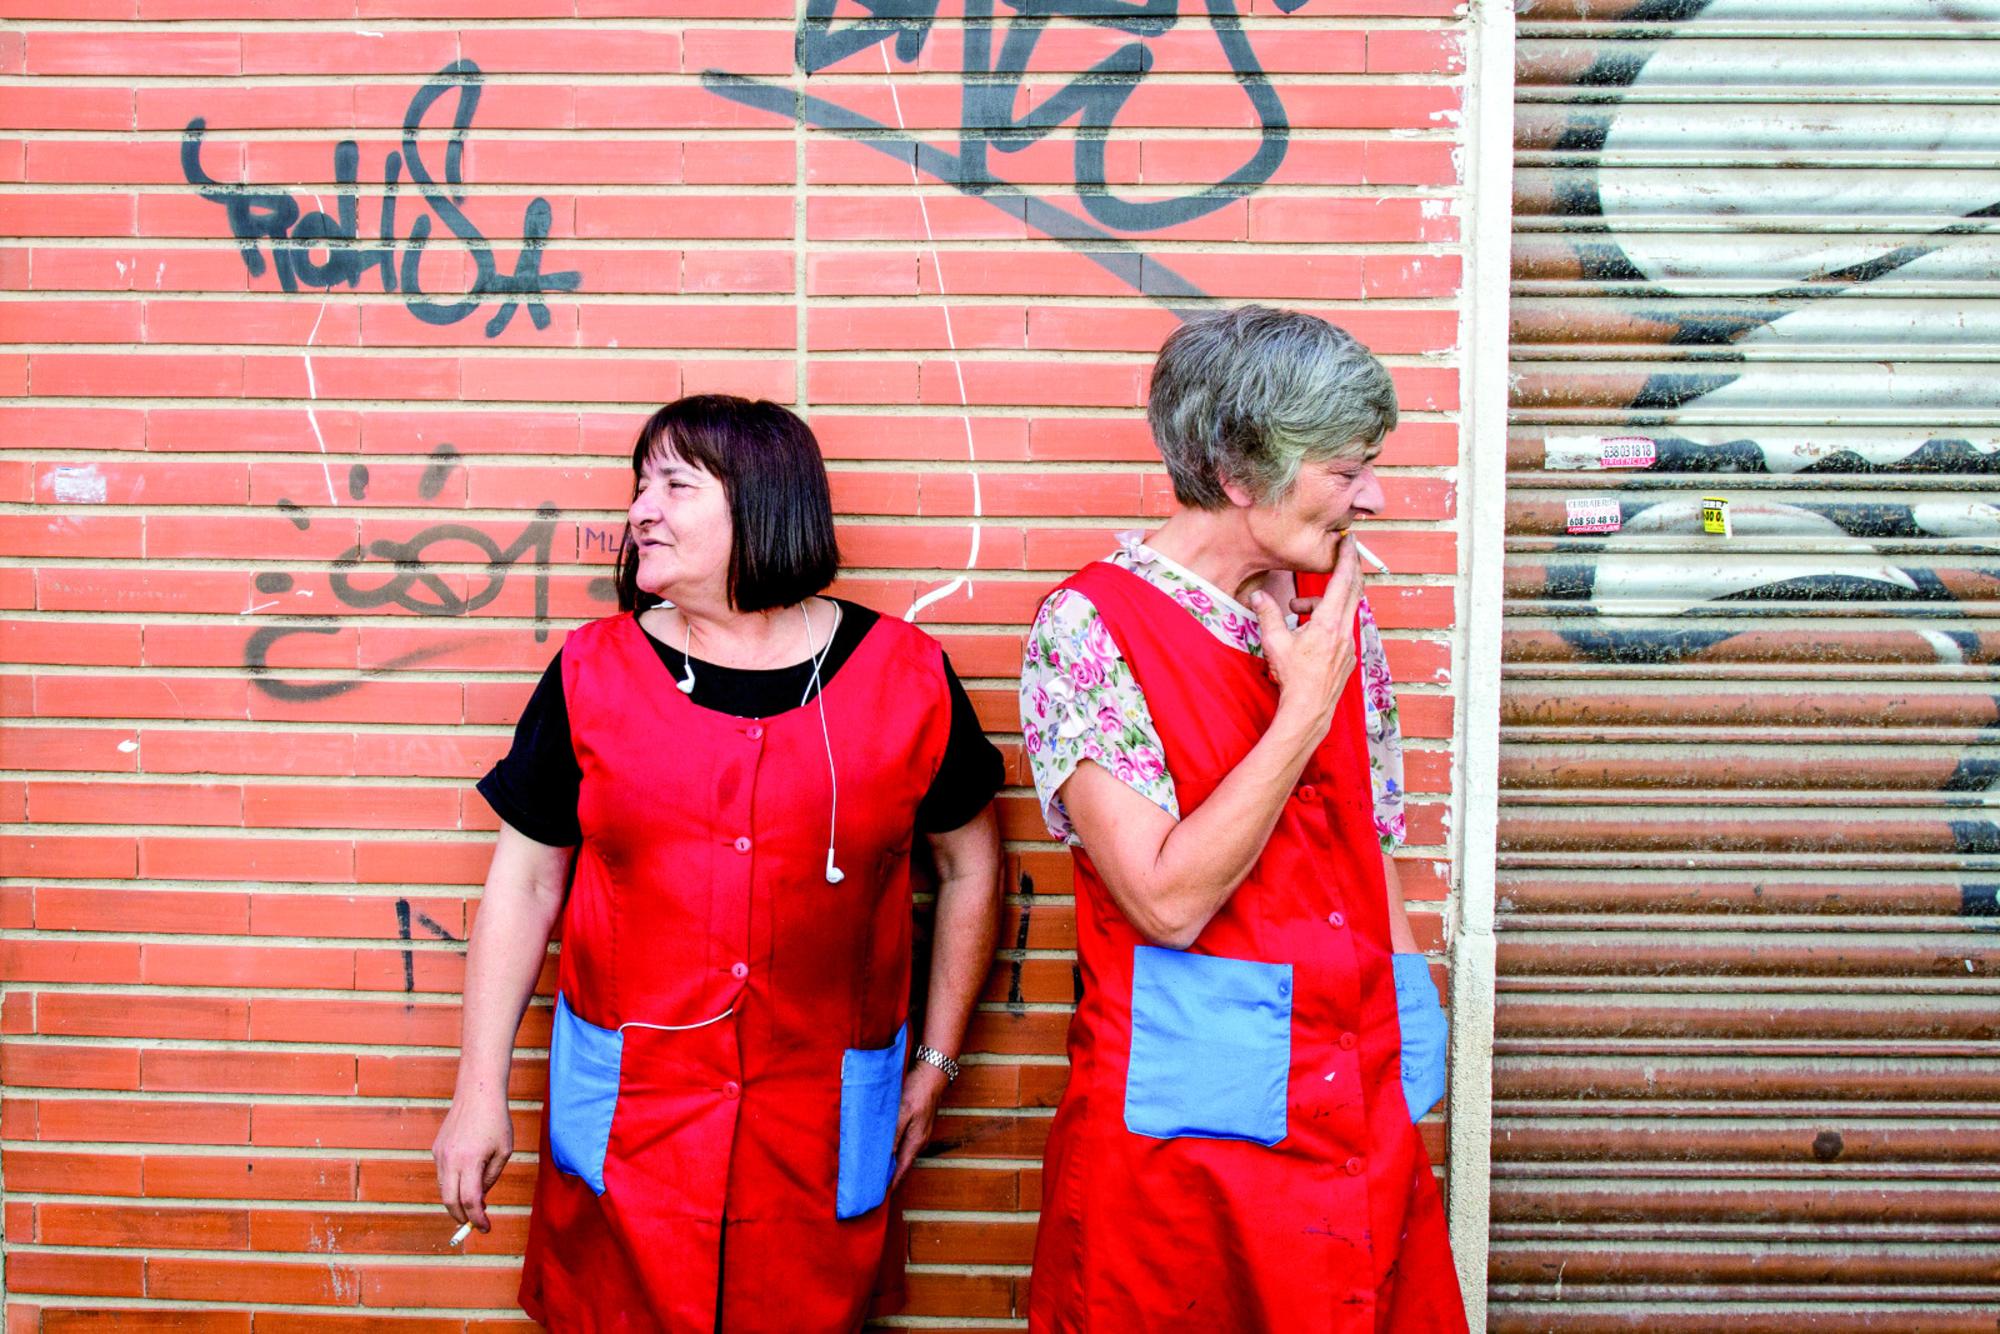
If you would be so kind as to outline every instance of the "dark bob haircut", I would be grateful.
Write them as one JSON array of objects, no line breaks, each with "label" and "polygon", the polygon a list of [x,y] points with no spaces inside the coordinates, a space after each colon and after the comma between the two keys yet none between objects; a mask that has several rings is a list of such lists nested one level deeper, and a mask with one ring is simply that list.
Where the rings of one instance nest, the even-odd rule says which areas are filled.
[{"label": "dark bob haircut", "polygon": [[[715,393],[683,397],[656,410],[640,431],[632,455],[635,497],[640,474],[649,459],[669,453],[719,479],[728,500],[733,530],[726,593],[731,606],[741,612],[758,612],[793,605],[824,590],[838,573],[839,563],[827,474],[816,438],[803,420],[777,403]],[[638,553],[628,526],[621,544],[616,585],[619,609],[630,612],[659,600],[637,588]]]}]

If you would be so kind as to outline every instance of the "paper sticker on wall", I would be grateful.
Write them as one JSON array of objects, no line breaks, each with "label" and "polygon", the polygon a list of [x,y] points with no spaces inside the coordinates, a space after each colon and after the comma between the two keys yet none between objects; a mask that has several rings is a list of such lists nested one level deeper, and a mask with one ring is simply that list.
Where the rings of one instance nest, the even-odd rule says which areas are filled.
[{"label": "paper sticker on wall", "polygon": [[107,480],[99,471],[96,465],[58,467],[46,478],[55,502],[69,504],[103,504],[107,497]]},{"label": "paper sticker on wall", "polygon": [[1657,460],[1656,442],[1647,436],[1606,436],[1599,439],[1599,465],[1606,469],[1621,468],[1649,468]]},{"label": "paper sticker on wall", "polygon": [[1732,535],[1729,513],[1729,503],[1726,498],[1712,497],[1702,497],[1702,524],[1705,533],[1721,535],[1727,537]]},{"label": "paper sticker on wall", "polygon": [[1600,497],[1566,499],[1566,531],[1571,534],[1590,533],[1610,533],[1619,531],[1622,526],[1622,510],[1620,502],[1616,498]]},{"label": "paper sticker on wall", "polygon": [[1652,467],[1658,459],[1657,442],[1650,437],[1627,435],[1611,436],[1589,434],[1585,435],[1551,435],[1546,438],[1544,450],[1547,471],[1585,471]]}]

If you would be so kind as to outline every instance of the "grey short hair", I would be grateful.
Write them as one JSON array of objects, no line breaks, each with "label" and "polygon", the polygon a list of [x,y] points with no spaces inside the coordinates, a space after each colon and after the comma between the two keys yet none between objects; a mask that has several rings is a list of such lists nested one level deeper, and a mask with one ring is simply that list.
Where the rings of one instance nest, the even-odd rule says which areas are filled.
[{"label": "grey short hair", "polygon": [[1259,504],[1281,499],[1295,483],[1302,462],[1365,457],[1397,423],[1398,413],[1392,378],[1370,351],[1346,331],[1312,315],[1253,304],[1190,318],[1165,341],[1152,374],[1147,419],[1182,505],[1216,510],[1229,504],[1225,483],[1240,485]]}]

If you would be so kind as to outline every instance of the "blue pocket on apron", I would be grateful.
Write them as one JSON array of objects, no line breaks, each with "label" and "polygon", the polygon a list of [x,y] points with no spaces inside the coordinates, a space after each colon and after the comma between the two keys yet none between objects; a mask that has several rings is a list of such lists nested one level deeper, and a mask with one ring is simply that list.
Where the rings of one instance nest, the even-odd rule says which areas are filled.
[{"label": "blue pocket on apron", "polygon": [[1132,1001],[1132,1030],[1125,1113],[1128,1130],[1154,1138],[1194,1137],[1245,1140],[1271,1146],[1287,1134],[1287,1091],[1290,1066],[1293,970],[1290,964],[1263,963],[1142,946],[1135,948]]},{"label": "blue pocket on apron", "polygon": [[880,1206],[886,1198],[894,1166],[894,1150],[905,1062],[907,1028],[905,1024],[888,1047],[880,1049],[846,1049],[842,1059],[836,1218],[853,1218]]},{"label": "blue pocket on apron", "polygon": [[604,1165],[618,1097],[623,1038],[620,1030],[603,1028],[578,1018],[559,992],[556,999],[550,1056],[548,1106],[551,1153],[556,1167],[580,1178],[598,1195],[605,1191]]},{"label": "blue pocket on apron", "polygon": [[1446,1055],[1449,1035],[1448,1026],[1424,955],[1416,953],[1395,953],[1392,960],[1401,1042],[1401,1080],[1412,1122],[1420,1121],[1442,1098],[1446,1090]]}]

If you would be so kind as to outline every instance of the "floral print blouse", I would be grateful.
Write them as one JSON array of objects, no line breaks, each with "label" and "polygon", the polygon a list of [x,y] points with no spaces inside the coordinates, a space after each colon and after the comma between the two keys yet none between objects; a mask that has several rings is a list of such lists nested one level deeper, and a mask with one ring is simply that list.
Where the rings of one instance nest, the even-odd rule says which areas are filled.
[{"label": "floral print blouse", "polygon": [[[1079,843],[1057,791],[1083,760],[1092,759],[1177,820],[1180,815],[1173,782],[1144,695],[1094,606],[1075,590],[1061,590],[1044,602],[1028,636],[1020,692],[1025,749],[1050,835],[1072,846]],[[1384,852],[1391,852],[1405,840],[1402,746],[1393,687],[1379,631],[1365,596],[1358,608],[1361,671],[1375,825]],[[1164,591],[1226,645],[1262,657],[1261,636],[1256,615],[1211,583],[1145,545],[1137,531],[1119,534],[1120,549],[1108,559]]]}]

